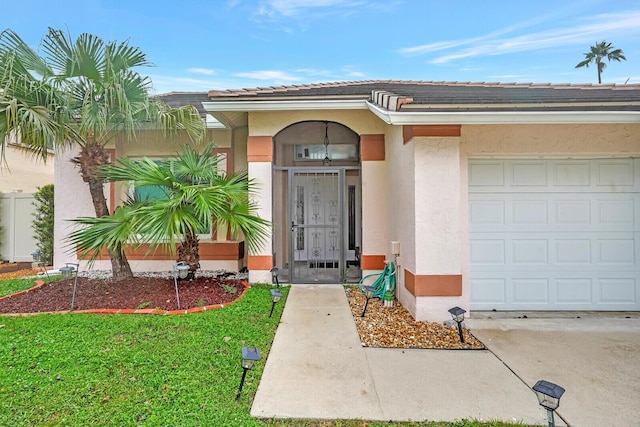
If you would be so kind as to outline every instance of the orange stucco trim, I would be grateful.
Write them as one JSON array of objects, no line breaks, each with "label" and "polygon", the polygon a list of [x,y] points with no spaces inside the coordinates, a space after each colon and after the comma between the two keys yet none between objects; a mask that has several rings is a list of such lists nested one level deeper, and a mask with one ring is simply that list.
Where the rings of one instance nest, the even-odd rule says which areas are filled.
[{"label": "orange stucco trim", "polygon": [[[199,242],[199,253],[201,260],[238,260],[244,258],[244,242]],[[170,252],[166,247],[160,246],[149,251],[149,244],[143,244],[139,246],[129,245],[125,245],[125,254],[128,260],[171,260],[175,259],[175,255],[172,256]],[[103,249],[98,259],[108,259],[107,249]],[[77,252],[78,259],[88,259]]]},{"label": "orange stucco trim", "polygon": [[250,270],[271,270],[273,266],[272,256],[268,255],[251,255],[248,257],[247,268]]},{"label": "orange stucco trim", "polygon": [[360,135],[360,153],[362,161],[385,161],[385,134],[371,134],[369,135]]},{"label": "orange stucco trim", "polygon": [[403,138],[405,144],[414,137],[461,137],[461,125],[405,125],[403,128]]},{"label": "orange stucco trim", "polygon": [[249,136],[247,139],[247,158],[248,162],[272,162],[273,156],[273,145],[271,136]]},{"label": "orange stucco trim", "polygon": [[426,296],[462,296],[462,275],[415,275],[405,268],[404,273],[405,288],[413,295],[417,297]]},{"label": "orange stucco trim", "polygon": [[361,270],[383,270],[385,266],[385,255],[362,255],[361,260]]}]

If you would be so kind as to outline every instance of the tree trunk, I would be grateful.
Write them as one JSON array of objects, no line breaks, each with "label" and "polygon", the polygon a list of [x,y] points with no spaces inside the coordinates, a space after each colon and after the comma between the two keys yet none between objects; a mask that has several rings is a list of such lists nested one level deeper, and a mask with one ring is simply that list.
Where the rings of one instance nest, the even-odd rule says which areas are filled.
[{"label": "tree trunk", "polygon": [[[109,211],[103,191],[103,181],[98,172],[99,167],[109,163],[109,156],[101,145],[92,145],[84,148],[83,146],[79,156],[73,159],[73,162],[80,166],[82,179],[89,184],[88,185],[97,218],[109,215]],[[132,271],[121,245],[119,244],[114,247],[108,247],[107,251],[111,261],[113,280],[118,281],[134,277]]]},{"label": "tree trunk", "polygon": [[182,261],[189,266],[190,269],[188,278],[195,278],[195,271],[200,268],[199,259],[200,261],[199,252],[199,243],[197,235],[191,229],[185,233],[184,240],[180,245],[178,249],[178,261]]}]

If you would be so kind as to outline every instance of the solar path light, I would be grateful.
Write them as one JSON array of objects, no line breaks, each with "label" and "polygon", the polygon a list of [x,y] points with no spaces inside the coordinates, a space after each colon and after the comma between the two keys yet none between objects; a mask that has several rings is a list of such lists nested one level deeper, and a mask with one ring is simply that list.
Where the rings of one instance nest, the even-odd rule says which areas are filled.
[{"label": "solar path light", "polygon": [[271,318],[276,304],[281,298],[282,294],[279,290],[275,289],[271,289],[272,303],[271,310],[269,316]]},{"label": "solar path light", "polygon": [[448,310],[448,311],[452,316],[453,319],[457,324],[460,340],[461,343],[464,343],[464,339],[461,325],[464,320],[464,315],[467,311],[457,306]]},{"label": "solar path light", "polygon": [[180,261],[175,263],[173,268],[173,272],[175,288],[176,293],[177,305],[178,309],[180,309],[180,302],[179,298],[178,285],[177,283],[178,279],[185,279],[188,275],[189,271],[189,267],[184,261]]},{"label": "solar path light", "polygon": [[242,347],[242,364],[243,372],[241,380],[235,401],[239,400],[241,394],[245,379],[247,371],[253,369],[255,362],[260,360],[261,358],[259,351],[256,347]]},{"label": "solar path light", "polygon": [[369,300],[369,299],[373,297],[376,290],[373,286],[365,286],[364,289],[366,300],[361,316],[362,317],[364,317],[366,312]]},{"label": "solar path light", "polygon": [[74,278],[71,306],[71,310],[73,310],[77,285],[77,281],[79,266],[79,264],[75,263],[66,263],[64,267],[59,268],[60,274],[61,272],[63,280],[68,280]]},{"label": "solar path light", "polygon": [[273,267],[270,271],[272,275],[272,283],[275,283],[278,287],[280,286],[279,282],[278,273],[279,275],[279,270],[277,267]]},{"label": "solar path light", "polygon": [[563,395],[565,391],[563,387],[544,380],[539,380],[533,387],[538,399],[540,405],[547,410],[548,427],[555,427],[554,412],[559,406],[561,396]]}]

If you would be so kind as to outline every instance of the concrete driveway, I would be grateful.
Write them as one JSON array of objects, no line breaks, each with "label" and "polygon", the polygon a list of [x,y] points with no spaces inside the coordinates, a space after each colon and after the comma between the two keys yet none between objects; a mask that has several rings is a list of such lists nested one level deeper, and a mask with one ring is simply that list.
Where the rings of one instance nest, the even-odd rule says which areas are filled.
[{"label": "concrete driveway", "polygon": [[516,314],[484,313],[474,313],[474,318],[465,321],[468,327],[505,365],[530,387],[542,379],[558,384],[566,389],[557,412],[556,422],[564,421],[571,426],[640,426],[640,313],[520,313]]}]

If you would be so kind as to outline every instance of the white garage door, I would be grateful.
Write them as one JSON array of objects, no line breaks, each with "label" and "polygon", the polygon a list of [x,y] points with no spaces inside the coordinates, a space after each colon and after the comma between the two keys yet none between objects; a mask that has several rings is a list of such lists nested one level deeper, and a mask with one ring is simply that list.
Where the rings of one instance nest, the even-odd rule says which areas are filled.
[{"label": "white garage door", "polygon": [[555,160],[469,160],[470,277],[472,310],[640,310],[640,159],[615,159]]}]

